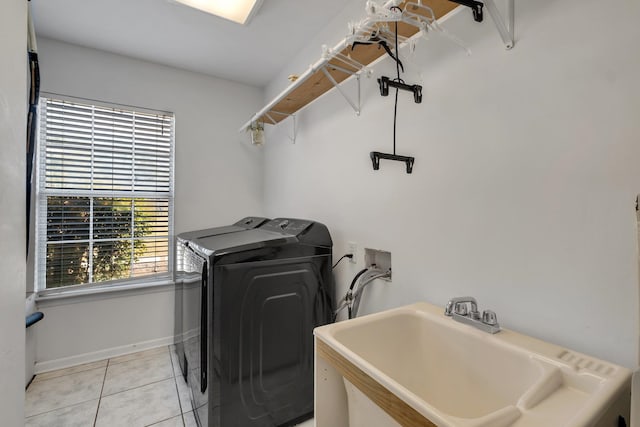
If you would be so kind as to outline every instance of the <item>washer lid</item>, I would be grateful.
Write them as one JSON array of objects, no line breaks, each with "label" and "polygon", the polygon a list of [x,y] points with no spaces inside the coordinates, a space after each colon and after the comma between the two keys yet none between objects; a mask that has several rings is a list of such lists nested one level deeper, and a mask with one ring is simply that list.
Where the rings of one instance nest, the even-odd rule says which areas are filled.
[{"label": "washer lid", "polygon": [[273,246],[294,243],[298,241],[295,236],[261,229],[257,229],[245,230],[238,232],[215,235],[203,236],[189,241],[189,246],[207,256],[241,252],[268,246]]},{"label": "washer lid", "polygon": [[245,217],[231,225],[211,228],[181,233],[177,237],[182,240],[194,241],[201,238],[243,231],[250,229],[256,228],[270,220],[268,218],[258,217]]},{"label": "washer lid", "polygon": [[310,220],[294,218],[275,218],[263,224],[260,228],[279,233],[295,235],[300,243],[313,246],[326,247],[332,247],[333,243],[329,232],[327,228],[324,224]]}]

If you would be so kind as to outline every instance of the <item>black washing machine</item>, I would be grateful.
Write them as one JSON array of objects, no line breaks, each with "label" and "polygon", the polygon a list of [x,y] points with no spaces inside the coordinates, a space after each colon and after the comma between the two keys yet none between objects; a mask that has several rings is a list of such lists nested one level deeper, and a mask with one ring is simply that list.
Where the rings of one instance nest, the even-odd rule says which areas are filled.
[{"label": "black washing machine", "polygon": [[269,218],[257,217],[246,217],[231,225],[183,233],[177,236],[176,240],[175,269],[175,308],[174,341],[182,373],[186,380],[187,373],[185,363],[185,347],[193,346],[194,337],[198,334],[199,322],[193,322],[189,313],[190,308],[198,297],[200,284],[200,270],[195,268],[198,264],[198,259],[194,259],[194,252],[186,250],[187,242],[194,241],[203,238],[224,235],[244,231],[255,228],[267,222]]},{"label": "black washing machine", "polygon": [[335,293],[331,271],[332,241],[327,228],[322,224],[308,220],[279,218],[267,222],[256,228],[234,233],[197,237],[184,241],[185,257],[190,259],[187,274],[199,282],[199,293],[184,305],[185,323],[196,326],[185,340],[183,359],[195,414],[200,426],[227,427],[263,427],[295,425],[313,416],[313,328],[332,322]]}]

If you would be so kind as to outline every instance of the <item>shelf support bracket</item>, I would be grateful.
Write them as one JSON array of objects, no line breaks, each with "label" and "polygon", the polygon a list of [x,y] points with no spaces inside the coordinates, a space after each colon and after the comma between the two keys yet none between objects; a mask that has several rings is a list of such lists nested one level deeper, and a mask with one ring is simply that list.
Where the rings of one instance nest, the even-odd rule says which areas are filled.
[{"label": "shelf support bracket", "polygon": [[514,0],[507,0],[507,19],[506,24],[495,4],[494,0],[484,0],[484,4],[495,25],[506,48],[507,49],[511,49],[514,45]]},{"label": "shelf support bracket", "polygon": [[297,123],[296,114],[294,113],[288,113],[280,112],[275,110],[271,110],[269,113],[265,113],[265,116],[272,120],[275,125],[276,121],[269,115],[270,113],[277,114],[289,117],[293,118],[292,119],[292,134],[288,135],[288,137],[292,142],[294,144],[296,143],[297,131]]},{"label": "shelf support bracket", "polygon": [[[339,92],[348,103],[354,110],[359,117],[360,113],[360,75],[356,74],[358,89],[357,106],[354,101],[351,100],[330,73],[327,71],[326,66],[322,66],[321,70],[327,78]],[[331,65],[328,66],[331,67]]]},{"label": "shelf support bracket", "polygon": [[275,125],[277,123],[275,119],[268,113],[270,112],[268,112],[263,115],[267,118],[272,122],[270,123]]},{"label": "shelf support bracket", "polygon": [[292,142],[294,144],[296,143],[297,131],[297,121],[296,114],[293,114],[291,115],[292,119],[292,135],[288,136],[289,138]]}]

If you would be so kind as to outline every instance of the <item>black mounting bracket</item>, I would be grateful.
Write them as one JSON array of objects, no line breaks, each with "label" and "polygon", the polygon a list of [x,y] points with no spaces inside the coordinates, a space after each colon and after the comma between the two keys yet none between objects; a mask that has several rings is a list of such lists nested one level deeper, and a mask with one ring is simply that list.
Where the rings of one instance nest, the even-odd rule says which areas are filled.
[{"label": "black mounting bracket", "polygon": [[472,9],[474,20],[477,22],[483,22],[483,8],[484,4],[481,2],[473,0],[448,0],[465,6],[466,6]]},{"label": "black mounting bracket", "polygon": [[392,80],[388,77],[383,76],[377,80],[379,85],[381,96],[389,96],[389,87],[392,87],[408,91],[413,92],[414,98],[415,103],[421,103],[422,99],[422,85],[409,85],[399,82]]},{"label": "black mounting bracket", "polygon": [[374,171],[375,170],[379,170],[380,164],[380,159],[392,160],[397,161],[401,161],[406,163],[406,174],[412,174],[413,165],[415,161],[414,157],[398,155],[374,151],[370,153],[370,157],[372,161]]}]

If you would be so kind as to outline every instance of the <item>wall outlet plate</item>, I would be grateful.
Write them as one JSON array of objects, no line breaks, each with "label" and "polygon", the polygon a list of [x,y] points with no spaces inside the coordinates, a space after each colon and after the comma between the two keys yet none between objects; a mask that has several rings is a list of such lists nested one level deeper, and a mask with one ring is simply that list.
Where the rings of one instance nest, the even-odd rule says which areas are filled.
[{"label": "wall outlet plate", "polygon": [[347,253],[349,253],[353,254],[353,258],[349,259],[350,263],[355,264],[357,263],[358,253],[358,244],[354,242],[348,242],[347,245]]}]

